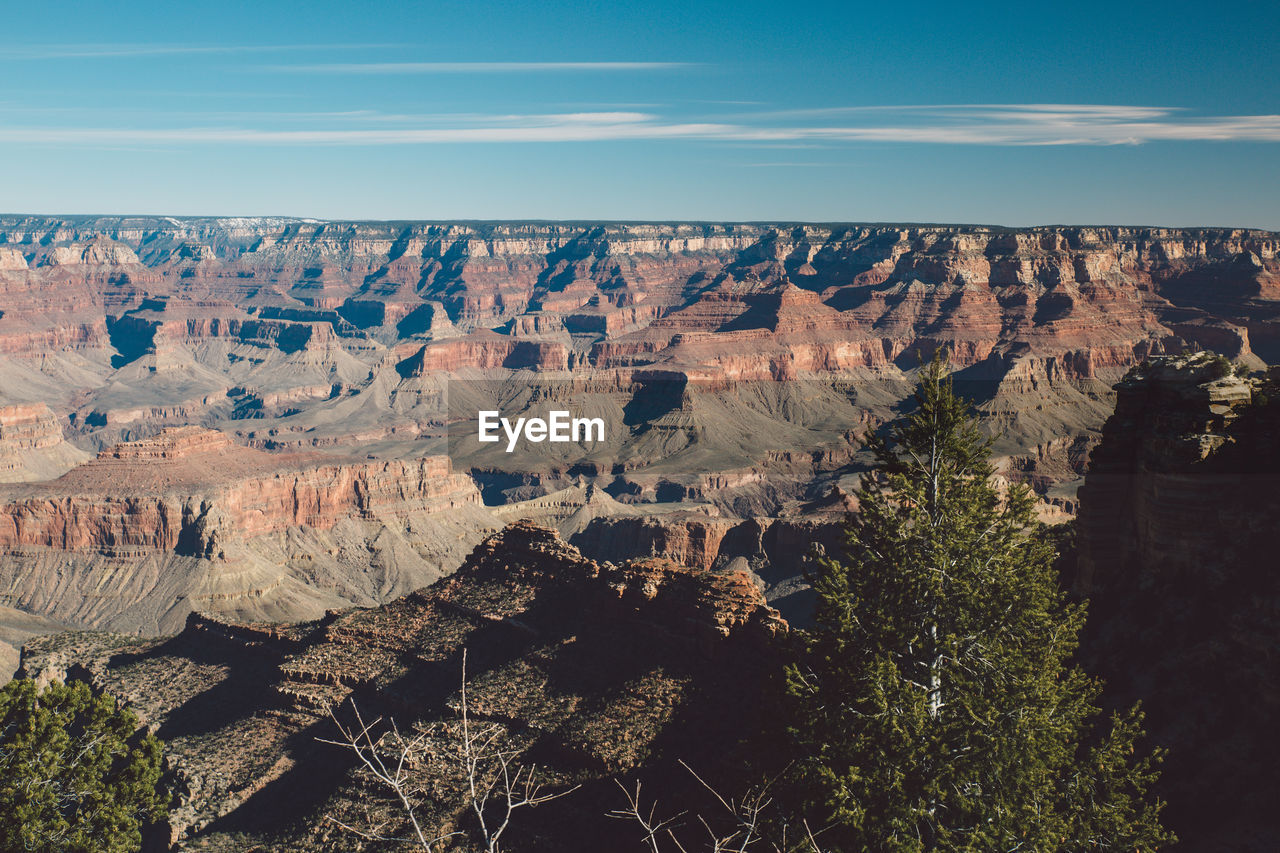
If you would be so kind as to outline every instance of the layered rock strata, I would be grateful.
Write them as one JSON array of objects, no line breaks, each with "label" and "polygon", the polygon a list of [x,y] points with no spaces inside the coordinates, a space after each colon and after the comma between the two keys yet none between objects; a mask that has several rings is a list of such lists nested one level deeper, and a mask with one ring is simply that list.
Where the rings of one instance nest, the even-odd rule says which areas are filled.
[{"label": "layered rock strata", "polygon": [[369,603],[419,587],[450,570],[492,524],[469,477],[452,473],[447,459],[357,461],[318,456],[279,456],[232,445],[224,434],[196,427],[169,429],[152,438],[119,445],[53,481],[37,485],[13,485],[0,491],[0,586],[6,604],[78,625],[158,632],[175,630],[193,608],[249,617],[307,618],[344,603]]},{"label": "layered rock strata", "polygon": [[87,458],[88,454],[66,442],[61,426],[53,412],[45,404],[21,404],[0,407],[0,483],[52,479]]},{"label": "layered rock strata", "polygon": [[[537,374],[632,385],[641,371],[696,383],[823,381],[833,386],[852,381],[868,392],[856,407],[892,406],[902,399],[880,381],[908,386],[918,358],[944,346],[994,429],[1006,434],[1005,457],[1043,456],[1057,443],[1087,439],[1111,409],[1111,383],[1148,355],[1207,345],[1245,362],[1280,357],[1280,264],[1275,233],[1237,229],[1070,228],[731,224],[357,223],[278,219],[18,218],[0,218],[0,372],[0,404],[47,404],[78,445],[97,450],[150,435],[163,426],[216,425],[242,444],[274,450],[340,449],[375,443],[386,456],[418,455],[448,429],[444,385],[450,379],[508,379]],[[721,502],[742,516],[775,509],[787,499],[817,497],[777,491],[791,471],[768,470],[761,455],[795,450],[794,435],[767,424],[754,426],[756,459],[710,450],[700,471],[707,483],[626,476],[615,492],[653,500],[681,490],[703,501],[724,482],[761,477],[758,494]],[[1046,493],[1076,470],[1044,463],[1029,479]],[[840,450],[842,430],[831,428],[804,445]],[[545,491],[566,486],[569,475],[549,478]],[[1057,496],[1062,512],[1074,507],[1070,493]],[[790,411],[781,407],[769,415],[775,425]]]}]

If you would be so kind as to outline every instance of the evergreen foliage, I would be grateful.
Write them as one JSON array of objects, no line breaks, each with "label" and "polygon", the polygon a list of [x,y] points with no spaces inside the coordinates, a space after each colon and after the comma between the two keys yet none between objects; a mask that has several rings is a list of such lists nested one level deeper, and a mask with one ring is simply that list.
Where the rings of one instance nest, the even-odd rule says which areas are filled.
[{"label": "evergreen foliage", "polygon": [[823,848],[847,851],[1003,851],[1152,850],[1173,840],[1159,825],[1160,804],[1148,795],[1161,756],[1136,754],[1135,743],[1143,734],[1137,707],[1102,726],[1097,701],[1101,686],[1071,662],[1086,612],[1060,591],[1049,538],[1036,535],[1032,495],[1026,487],[997,488],[986,441],[947,377],[946,359],[939,355],[925,368],[912,413],[867,442],[877,465],[860,483],[860,511],[849,521],[846,559],[824,559],[814,580],[818,598],[815,626],[803,634],[798,658],[785,672],[797,805],[820,834]]},{"label": "evergreen foliage", "polygon": [[85,683],[52,684],[41,692],[31,680],[19,678],[0,688],[0,851],[24,851],[28,853],[135,853],[142,848],[142,828],[167,816],[168,799],[160,790],[163,743],[140,729],[136,716],[107,695],[95,695]]}]

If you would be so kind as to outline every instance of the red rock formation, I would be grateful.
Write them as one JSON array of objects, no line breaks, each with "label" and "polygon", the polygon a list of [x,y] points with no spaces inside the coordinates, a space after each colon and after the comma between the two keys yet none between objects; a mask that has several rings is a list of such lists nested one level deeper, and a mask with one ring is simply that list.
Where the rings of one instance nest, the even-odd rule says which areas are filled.
[{"label": "red rock formation", "polygon": [[0,441],[12,446],[13,450],[18,451],[48,449],[61,441],[61,432],[53,415],[46,404],[28,404],[0,407]]},{"label": "red rock formation", "polygon": [[347,460],[329,455],[273,454],[233,445],[219,432],[193,427],[165,431],[156,437],[111,448],[51,483],[0,486],[0,581],[12,606],[58,618],[67,624],[156,633],[175,629],[188,612],[197,608],[251,618],[313,619],[329,607],[373,603],[427,584],[456,566],[474,542],[496,526],[469,477],[453,473],[443,456],[404,460]]},{"label": "red rock formation", "polygon": [[30,481],[52,479],[85,458],[86,454],[66,443],[59,422],[46,404],[24,404],[0,407],[0,482]]},{"label": "red rock formation", "polygon": [[[582,463],[601,484],[616,476],[627,500],[672,495],[721,503],[742,516],[768,512],[801,495],[798,484],[847,465],[848,433],[883,415],[906,391],[887,387],[939,346],[980,387],[982,411],[1010,438],[1001,455],[1024,458],[1098,428],[1111,404],[1110,384],[1146,356],[1209,344],[1256,366],[1258,356],[1280,358],[1280,241],[1274,233],[1236,229],[1042,228],[852,226],[343,223],[280,219],[197,219],[0,217],[0,337],[1,403],[46,402],[77,443],[97,449],[188,422],[220,427],[242,444],[265,449],[352,448],[373,442],[390,457],[414,453],[410,441],[439,441],[452,421],[442,405],[446,378],[528,379],[527,371],[613,385],[623,413],[650,375],[735,393],[733,382],[817,379],[845,402],[812,423],[794,413],[813,406],[812,395],[771,395],[755,408],[723,406],[711,416],[693,402],[665,412],[630,444]],[[514,470],[507,460],[480,460],[475,467],[558,488],[571,475],[568,460],[540,471]],[[699,444],[708,465],[694,473],[657,469],[654,463]],[[779,462],[786,452],[827,454],[807,464]],[[1049,491],[1051,466],[1039,461],[1032,481]]]},{"label": "red rock formation", "polygon": [[[295,306],[313,313],[341,310],[364,326],[390,327],[433,298],[464,326],[493,326],[528,311],[571,318],[569,329],[610,335],[681,308],[673,329],[719,331],[737,315],[725,305],[712,311],[717,290],[704,290],[718,273],[736,281],[791,281],[843,312],[848,325],[899,342],[899,352],[925,341],[947,342],[966,358],[981,359],[995,346],[1038,327],[1046,344],[1107,329],[1112,343],[1165,335],[1157,315],[1170,309],[1244,316],[1271,339],[1274,315],[1256,316],[1277,290],[1276,237],[1260,231],[1107,228],[1033,229],[1016,232],[958,228],[805,228],[783,231],[761,227],[497,225],[393,227],[267,220],[100,220],[71,224],[32,218],[0,222],[5,244],[4,274],[40,291],[87,284],[101,293],[84,304],[110,309],[160,295],[262,308]],[[784,318],[775,332],[800,330]]]},{"label": "red rock formation", "polygon": [[502,368],[514,369],[525,368],[562,370],[568,368],[568,355],[566,346],[560,342],[517,339],[489,332],[479,332],[464,337],[426,344],[407,356],[402,364],[404,376],[414,376],[455,371],[467,368],[485,369]]},{"label": "red rock formation", "polygon": [[447,509],[480,503],[469,478],[451,473],[447,458],[433,457],[412,461],[326,463],[324,456],[282,457],[232,445],[224,433],[195,427],[165,430],[155,438],[119,445],[32,493],[32,488],[10,488],[0,515],[0,548],[34,547],[105,552],[160,550],[217,556],[213,545],[280,532],[295,526],[324,530],[349,517],[373,518],[404,513],[406,507]]}]

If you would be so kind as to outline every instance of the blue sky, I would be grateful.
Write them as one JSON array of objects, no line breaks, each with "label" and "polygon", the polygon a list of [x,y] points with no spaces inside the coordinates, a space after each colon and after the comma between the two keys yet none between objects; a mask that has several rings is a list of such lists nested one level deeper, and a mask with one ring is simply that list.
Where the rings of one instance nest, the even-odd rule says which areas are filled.
[{"label": "blue sky", "polygon": [[327,218],[737,220],[1228,225],[1280,228],[1280,22],[1273,4],[960,3],[596,2],[316,2],[6,4],[0,51],[0,212],[291,215]]}]

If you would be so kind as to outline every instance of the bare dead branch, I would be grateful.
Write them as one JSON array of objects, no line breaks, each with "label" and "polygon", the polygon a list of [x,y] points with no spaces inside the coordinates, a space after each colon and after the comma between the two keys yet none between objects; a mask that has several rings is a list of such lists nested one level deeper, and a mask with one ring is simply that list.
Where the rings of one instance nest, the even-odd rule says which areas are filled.
[{"label": "bare dead branch", "polygon": [[671,829],[684,813],[682,812],[671,818],[660,820],[656,819],[657,803],[656,799],[646,812],[642,807],[641,784],[638,780],[635,785],[634,792],[628,789],[619,781],[617,783],[627,800],[627,808],[613,810],[607,813],[608,817],[636,822],[645,833],[644,841],[653,853],[661,853],[659,838],[664,832],[669,835],[680,850],[684,850]]},{"label": "bare dead branch", "polygon": [[[701,786],[707,790],[724,809],[735,826],[729,831],[719,830],[702,814],[693,815],[694,819],[707,835],[704,849],[710,853],[747,853],[765,842],[776,853],[824,853],[817,841],[815,832],[804,822],[804,837],[796,844],[788,843],[784,826],[780,837],[768,842],[763,829],[766,815],[775,802],[769,793],[773,779],[752,787],[740,799],[726,798],[684,761],[678,761]],[[662,844],[669,841],[679,853],[689,852],[675,831],[684,812],[663,820],[657,819],[657,800],[645,808],[641,794],[641,784],[637,781],[633,790],[617,782],[626,799],[627,806],[610,811],[606,816],[636,823],[644,833],[642,839],[652,853],[663,853]]]},{"label": "bare dead branch", "polygon": [[[366,723],[355,703],[351,702],[355,725],[344,724],[331,708],[329,714],[340,735],[339,739],[318,741],[351,750],[365,770],[394,796],[413,829],[416,842],[424,852],[450,839],[467,834],[457,830],[429,838],[417,818],[416,809],[421,792],[414,787],[412,770],[434,754],[449,753],[465,781],[468,807],[475,817],[480,847],[486,853],[500,853],[500,844],[517,810],[546,803],[568,795],[581,786],[545,794],[535,765],[526,766],[515,763],[518,752],[502,748],[505,731],[498,723],[476,726],[471,717],[467,694],[466,653],[463,649],[458,727],[446,726],[405,738],[394,719],[388,721],[389,730],[377,737],[382,717]],[[331,823],[369,840],[391,840],[380,834],[382,826],[361,830],[330,817]]]}]

